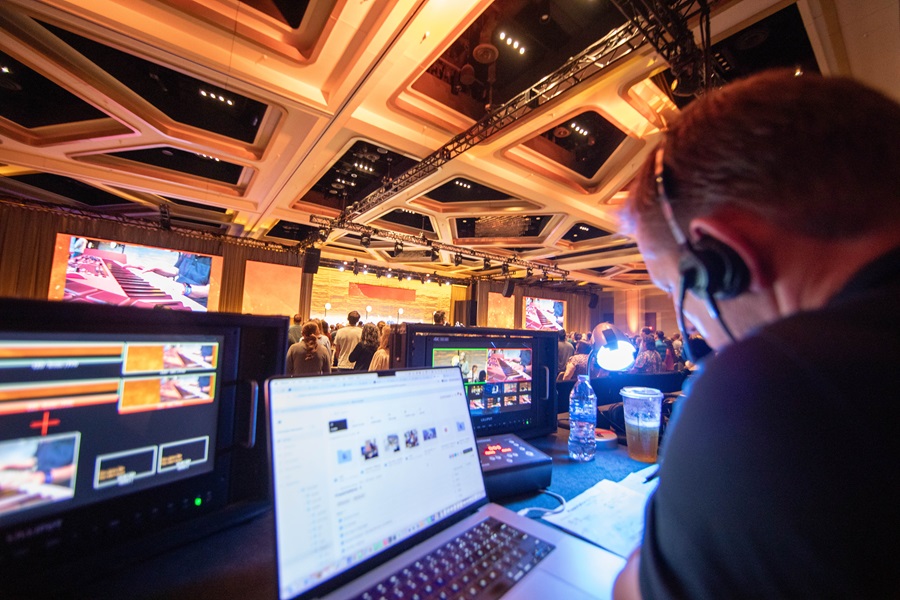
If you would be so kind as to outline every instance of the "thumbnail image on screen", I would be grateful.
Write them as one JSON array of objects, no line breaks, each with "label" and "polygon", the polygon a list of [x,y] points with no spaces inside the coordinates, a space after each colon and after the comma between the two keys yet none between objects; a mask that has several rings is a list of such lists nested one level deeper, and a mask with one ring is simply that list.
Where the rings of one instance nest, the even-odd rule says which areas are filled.
[{"label": "thumbnail image on screen", "polygon": [[71,432],[37,437],[30,437],[0,441],[0,522],[5,514],[47,504],[68,500],[74,497],[76,472],[80,445],[80,432]]},{"label": "thumbnail image on screen", "polygon": [[152,308],[157,307],[175,310],[205,311],[217,309],[221,266],[221,257],[183,252],[114,241],[58,234],[51,275],[49,299],[54,300]]},{"label": "thumbnail image on screen", "polygon": [[565,328],[565,311],[566,305],[565,301],[531,297],[524,297],[525,309],[525,328],[532,330],[560,330]]},{"label": "thumbnail image on screen", "polygon": [[462,372],[471,413],[476,414],[531,409],[532,375],[532,349],[521,347],[519,348],[449,348],[433,349],[432,366],[457,366]]}]

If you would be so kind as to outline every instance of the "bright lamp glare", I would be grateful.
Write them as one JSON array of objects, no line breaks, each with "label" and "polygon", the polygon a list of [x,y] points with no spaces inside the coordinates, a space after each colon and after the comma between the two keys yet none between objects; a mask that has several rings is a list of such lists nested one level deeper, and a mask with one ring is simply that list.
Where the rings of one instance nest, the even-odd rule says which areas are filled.
[{"label": "bright lamp glare", "polygon": [[634,362],[634,358],[635,348],[631,343],[623,341],[619,341],[616,349],[611,349],[607,347],[603,347],[598,350],[596,356],[597,364],[602,368],[608,371],[621,371],[630,367]]}]

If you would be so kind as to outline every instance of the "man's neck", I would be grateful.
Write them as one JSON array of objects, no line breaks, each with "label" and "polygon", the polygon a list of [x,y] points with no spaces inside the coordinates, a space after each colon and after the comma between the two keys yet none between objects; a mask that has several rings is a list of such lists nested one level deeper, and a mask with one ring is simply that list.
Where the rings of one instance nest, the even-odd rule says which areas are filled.
[{"label": "man's neck", "polygon": [[866,236],[846,240],[814,240],[804,239],[802,243],[788,243],[781,246],[775,257],[784,258],[775,266],[776,274],[772,287],[781,317],[798,312],[817,309],[825,305],[846,286],[849,281],[864,267],[897,246],[897,240],[883,234],[883,236]]}]

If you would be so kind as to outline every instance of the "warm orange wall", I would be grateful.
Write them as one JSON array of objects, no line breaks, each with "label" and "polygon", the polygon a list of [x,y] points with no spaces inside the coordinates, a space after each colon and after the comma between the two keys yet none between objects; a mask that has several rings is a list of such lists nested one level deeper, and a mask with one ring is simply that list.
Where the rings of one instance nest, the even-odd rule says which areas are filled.
[{"label": "warm orange wall", "polygon": [[281,315],[291,317],[299,311],[301,279],[302,270],[298,267],[255,261],[246,261],[243,292],[242,312],[258,315]]},{"label": "warm orange wall", "polygon": [[[324,318],[331,324],[346,322],[347,313],[355,309],[366,321],[366,306],[373,307],[367,321],[374,322],[381,320],[391,323],[397,322],[399,308],[404,309],[399,321],[431,323],[434,310],[446,310],[449,319],[451,308],[451,285],[424,284],[416,280],[411,281],[382,277],[378,278],[373,274],[355,275],[350,271],[343,272],[329,268],[320,268],[314,277],[311,302],[310,316],[314,318]],[[325,316],[325,303],[330,303],[331,307]]]}]

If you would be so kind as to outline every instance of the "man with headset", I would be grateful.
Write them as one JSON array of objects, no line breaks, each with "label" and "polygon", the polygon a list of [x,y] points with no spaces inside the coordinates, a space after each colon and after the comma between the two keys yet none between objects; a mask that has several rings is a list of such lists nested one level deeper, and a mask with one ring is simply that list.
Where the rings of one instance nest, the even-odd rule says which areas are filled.
[{"label": "man with headset", "polygon": [[900,597],[900,582],[892,549],[900,537],[895,439],[899,382],[898,353],[872,350],[871,341],[900,337],[900,181],[900,104],[847,79],[769,71],[712,92],[690,103],[640,168],[622,216],[632,230],[654,282],[673,297],[682,331],[685,314],[718,353],[702,367],[667,434],[657,489],[648,502],[643,545],[632,554],[616,583],[615,598]]}]

